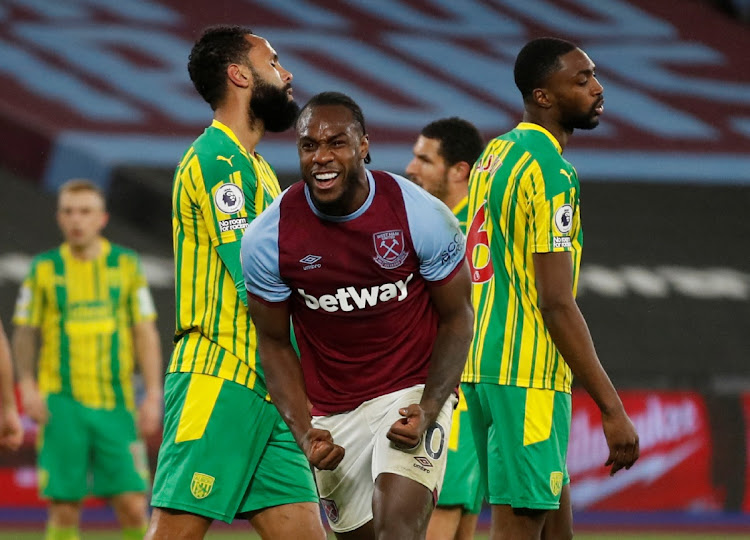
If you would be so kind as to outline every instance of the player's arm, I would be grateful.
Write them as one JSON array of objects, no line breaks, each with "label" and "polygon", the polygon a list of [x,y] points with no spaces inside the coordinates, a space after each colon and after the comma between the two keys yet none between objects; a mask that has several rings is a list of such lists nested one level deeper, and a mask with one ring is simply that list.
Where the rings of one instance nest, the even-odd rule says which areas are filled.
[{"label": "player's arm", "polygon": [[144,397],[139,406],[138,415],[138,423],[139,431],[144,437],[148,437],[157,432],[161,424],[161,420],[163,392],[163,367],[160,342],[156,321],[157,313],[144,271],[138,256],[134,254],[130,260],[133,265],[133,280],[129,296],[130,321],[135,353],[143,382],[145,393]]},{"label": "player's arm", "polygon": [[419,404],[413,404],[399,411],[404,417],[392,426],[387,436],[393,442],[408,447],[416,446],[426,429],[435,422],[445,402],[458,385],[466,360],[473,333],[473,309],[470,298],[471,290],[471,282],[467,263],[464,261],[458,271],[448,282],[430,288],[431,300],[438,314],[438,329],[422,398]]},{"label": "player's arm", "polygon": [[473,335],[473,321],[474,313],[471,301],[471,280],[467,262],[463,261],[461,270],[448,282],[430,289],[431,300],[438,314],[438,329],[424,391],[420,405],[427,414],[428,425],[434,422],[448,397],[456,389],[466,362],[469,348]]},{"label": "player's arm", "polygon": [[287,301],[267,305],[248,294],[248,304],[250,315],[256,327],[259,353],[268,391],[276,407],[311,464],[319,469],[334,470],[344,456],[344,449],[334,443],[330,432],[313,428],[312,426],[303,374],[298,358],[290,340],[290,317]]},{"label": "player's arm", "polygon": [[403,418],[393,423],[387,437],[394,442],[409,447],[415,446],[426,429],[433,424],[448,397],[458,384],[466,359],[473,332],[473,310],[470,298],[470,276],[465,257],[465,238],[454,215],[444,204],[410,182],[400,177],[395,177],[401,186],[415,250],[420,262],[420,274],[432,284],[429,288],[432,303],[438,314],[438,327],[422,398],[419,402],[399,411]]},{"label": "player's arm", "polygon": [[46,401],[39,391],[37,384],[37,372],[36,363],[38,356],[42,319],[45,302],[42,288],[39,284],[39,264],[37,258],[32,263],[29,273],[20,287],[13,318],[14,328],[12,339],[12,355],[16,365],[16,369],[24,412],[33,420],[40,425],[46,423],[48,416]]},{"label": "player's arm", "polygon": [[133,325],[132,330],[136,355],[144,385],[145,395],[139,407],[138,423],[141,434],[146,437],[156,433],[160,426],[163,394],[162,385],[162,374],[163,366],[158,331],[154,320],[144,320]]},{"label": "player's arm", "polygon": [[[212,243],[216,246],[217,253],[230,275],[240,298],[243,304],[247,305],[247,296],[240,259],[241,251],[241,240],[244,229],[256,216],[253,198],[246,195],[255,191],[258,181],[252,169],[243,179],[233,178],[233,174],[240,175],[224,162],[215,160],[215,155],[208,155],[206,160],[201,160],[201,173],[204,177],[202,182],[198,182],[196,188],[196,197]],[[221,189],[229,189],[228,194],[238,201],[244,200],[244,204],[234,207],[222,202]],[[236,228],[226,226],[231,222],[244,222]]]},{"label": "player's arm", "polygon": [[236,289],[243,304],[247,305],[247,293],[245,287],[243,273],[240,259],[241,245],[240,238],[235,241],[222,244],[217,247],[217,251],[224,265],[232,277]]},{"label": "player's arm", "polygon": [[586,322],[573,296],[573,265],[570,252],[533,253],[533,259],[538,295],[538,304],[545,324],[556,346],[576,377],[596,403],[601,412],[604,431],[610,453],[606,465],[612,465],[611,475],[623,468],[629,469],[639,457],[639,439],[634,426],[630,420],[614,387],[599,360]]},{"label": "player's arm", "polygon": [[19,387],[21,394],[21,399],[25,413],[33,420],[40,425],[46,423],[48,416],[48,412],[46,404],[38,390],[36,376],[36,363],[40,331],[36,327],[25,325],[15,325],[12,337],[12,345],[13,357],[16,363],[19,380]]},{"label": "player's arm", "polygon": [[21,444],[23,440],[23,429],[17,409],[14,395],[13,374],[10,346],[1,321],[0,323],[0,400],[1,405],[0,412],[0,449],[16,450]]}]

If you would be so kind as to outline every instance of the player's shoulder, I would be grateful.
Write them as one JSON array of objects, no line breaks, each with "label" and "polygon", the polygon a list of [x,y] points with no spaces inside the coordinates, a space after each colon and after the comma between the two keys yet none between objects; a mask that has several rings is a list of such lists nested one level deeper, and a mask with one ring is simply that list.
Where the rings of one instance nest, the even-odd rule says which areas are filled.
[{"label": "player's shoulder", "polygon": [[453,227],[458,227],[458,222],[451,209],[440,200],[421,187],[401,176],[393,173],[388,173],[397,185],[401,192],[412,232],[429,236],[442,234],[445,229],[445,225],[449,224]]},{"label": "player's shoulder", "polygon": [[556,165],[564,162],[559,144],[549,132],[540,126],[536,126],[531,124],[522,124],[523,127],[518,127],[507,134],[509,138],[531,155],[533,159],[541,165],[545,165],[549,164]]},{"label": "player's shoulder", "polygon": [[241,160],[245,159],[236,143],[225,133],[222,130],[210,125],[193,143],[190,150],[197,158],[205,177],[207,173],[220,172],[226,173],[236,169],[238,164]]},{"label": "player's shoulder", "polygon": [[529,154],[540,170],[547,190],[554,192],[560,192],[568,189],[576,183],[577,179],[575,170],[569,162],[562,156],[559,144],[549,132],[540,126],[532,124],[523,123],[502,137],[506,140],[511,141],[518,147],[518,151]]},{"label": "player's shoulder", "polygon": [[62,245],[57,246],[49,249],[38,253],[33,256],[31,260],[31,266],[32,268],[41,264],[54,261],[62,258],[62,251],[61,253]]},{"label": "player's shoulder", "polygon": [[430,207],[434,206],[443,205],[443,203],[419,186],[400,175],[386,171],[372,171],[377,179],[377,173],[385,173],[382,177],[390,180],[394,182],[400,191],[404,200],[407,205],[411,203],[426,205]]},{"label": "player's shoulder", "polygon": [[137,252],[133,249],[119,244],[114,243],[110,243],[110,254],[114,257],[118,258],[123,257],[135,261],[139,261],[139,256]]},{"label": "player's shoulder", "polygon": [[290,186],[271,202],[272,203],[253,219],[245,230],[242,241],[244,244],[253,240],[246,240],[246,238],[253,239],[260,236],[259,231],[266,231],[278,228],[278,224],[281,214],[281,205],[290,190],[294,186]]},{"label": "player's shoulder", "polygon": [[64,264],[64,259],[62,253],[62,245],[57,246],[38,253],[32,256],[31,260],[28,267],[28,275],[33,275],[38,274],[41,272],[54,272],[54,268],[60,263]]},{"label": "player's shoulder", "polygon": [[275,176],[275,170],[271,164],[262,156],[262,154],[255,152],[253,156],[253,160],[254,159],[260,164],[268,167],[274,174]]}]

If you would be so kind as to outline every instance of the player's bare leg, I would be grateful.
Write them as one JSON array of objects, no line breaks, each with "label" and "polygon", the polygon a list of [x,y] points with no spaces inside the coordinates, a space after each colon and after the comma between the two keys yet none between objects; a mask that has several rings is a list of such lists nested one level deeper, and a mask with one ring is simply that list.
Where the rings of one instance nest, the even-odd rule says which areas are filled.
[{"label": "player's bare leg", "polygon": [[492,505],[492,522],[490,534],[490,540],[539,540],[546,517],[549,512],[544,510],[516,509],[515,510],[508,505]]},{"label": "player's bare leg", "polygon": [[428,527],[426,536],[426,540],[455,540],[461,520],[463,507],[459,505],[454,506],[443,506],[435,508],[431,516]]},{"label": "player's bare leg", "polygon": [[371,520],[364,525],[352,531],[341,533],[335,533],[337,540],[373,540],[376,538],[375,534],[374,521]]},{"label": "player's bare leg", "polygon": [[418,540],[423,538],[426,531],[434,503],[433,494],[423,485],[409,478],[389,473],[381,473],[376,480],[373,496],[373,519],[375,531],[375,539],[380,540]]},{"label": "player's bare leg", "polygon": [[49,507],[49,516],[48,521],[50,526],[61,528],[71,528],[79,526],[81,510],[81,503],[77,501],[65,501],[53,500]]},{"label": "player's bare leg", "polygon": [[478,514],[472,514],[464,513],[461,518],[458,529],[455,536],[455,540],[473,540],[474,538],[479,516]]},{"label": "player's bare leg", "polygon": [[267,540],[286,538],[303,538],[307,540],[325,540],[326,536],[322,523],[318,504],[311,502],[307,503],[299,503],[287,504],[271,507],[255,512],[248,516],[251,524],[262,539]]},{"label": "player's bare leg", "polygon": [[572,524],[573,520],[569,484],[562,487],[559,509],[549,512],[545,521],[542,536],[542,540],[569,540],[573,538],[573,531]]},{"label": "player's bare leg", "polygon": [[147,503],[145,494],[138,492],[127,492],[115,496],[111,498],[111,504],[121,527],[124,529],[139,529],[144,530],[147,524]]},{"label": "player's bare leg", "polygon": [[202,540],[209,528],[213,520],[205,517],[177,510],[162,508],[155,508],[152,514],[148,530],[144,540],[169,540],[174,538],[178,538],[182,540]]}]

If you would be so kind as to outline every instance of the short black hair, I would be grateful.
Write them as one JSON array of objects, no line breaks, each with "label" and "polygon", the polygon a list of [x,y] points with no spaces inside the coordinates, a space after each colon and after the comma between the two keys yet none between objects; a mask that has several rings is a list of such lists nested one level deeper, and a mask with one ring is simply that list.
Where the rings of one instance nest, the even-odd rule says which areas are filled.
[{"label": "short black hair", "polygon": [[254,34],[250,28],[242,26],[217,25],[206,28],[191,50],[188,61],[188,71],[191,79],[197,91],[210,106],[215,111],[225,96],[227,86],[226,79],[226,68],[233,63],[241,63],[246,64],[247,54],[252,46],[245,37],[249,34]]},{"label": "short black hair", "polygon": [[[350,97],[343,93],[332,91],[326,91],[314,95],[302,108],[298,117],[298,120],[307,109],[318,106],[342,106],[348,108],[351,112],[355,120],[359,125],[363,136],[367,134],[364,116],[362,111],[358,104]],[[371,159],[369,152],[364,159],[365,163],[370,163]]]},{"label": "short black hair", "polygon": [[450,117],[433,121],[422,129],[421,135],[426,138],[439,140],[440,144],[439,153],[449,167],[459,162],[466,162],[472,166],[483,151],[484,145],[481,135],[476,127],[471,123],[459,117]]},{"label": "short black hair", "polygon": [[562,39],[551,37],[544,37],[535,39],[527,43],[518,54],[515,62],[514,71],[515,83],[525,101],[530,97],[534,89],[542,87],[548,77],[560,67],[559,57],[577,48],[574,43]]}]

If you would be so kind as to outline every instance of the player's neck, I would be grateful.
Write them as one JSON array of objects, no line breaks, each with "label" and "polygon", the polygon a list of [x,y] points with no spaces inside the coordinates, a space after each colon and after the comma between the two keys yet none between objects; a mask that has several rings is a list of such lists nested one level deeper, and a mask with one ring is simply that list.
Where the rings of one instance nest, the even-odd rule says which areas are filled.
[{"label": "player's neck", "polygon": [[98,257],[101,252],[102,244],[102,237],[97,236],[94,240],[84,245],[76,245],[68,243],[71,255],[76,259],[86,261],[92,260]]},{"label": "player's neck", "polygon": [[572,133],[572,131],[567,130],[558,122],[543,115],[533,114],[526,110],[523,117],[523,121],[539,125],[547,130],[558,142],[561,148],[562,153],[565,149],[568,141]]},{"label": "player's neck", "polygon": [[245,150],[252,156],[255,152],[255,148],[265,132],[262,123],[258,121],[251,122],[248,109],[243,110],[242,107],[234,106],[227,106],[225,107],[219,107],[215,112],[214,118],[229,128],[234,134],[240,142]]},{"label": "player's neck", "polygon": [[465,185],[467,189],[463,191],[459,190],[450,190],[445,196],[442,200],[446,206],[452,210],[468,195],[468,185]]}]

